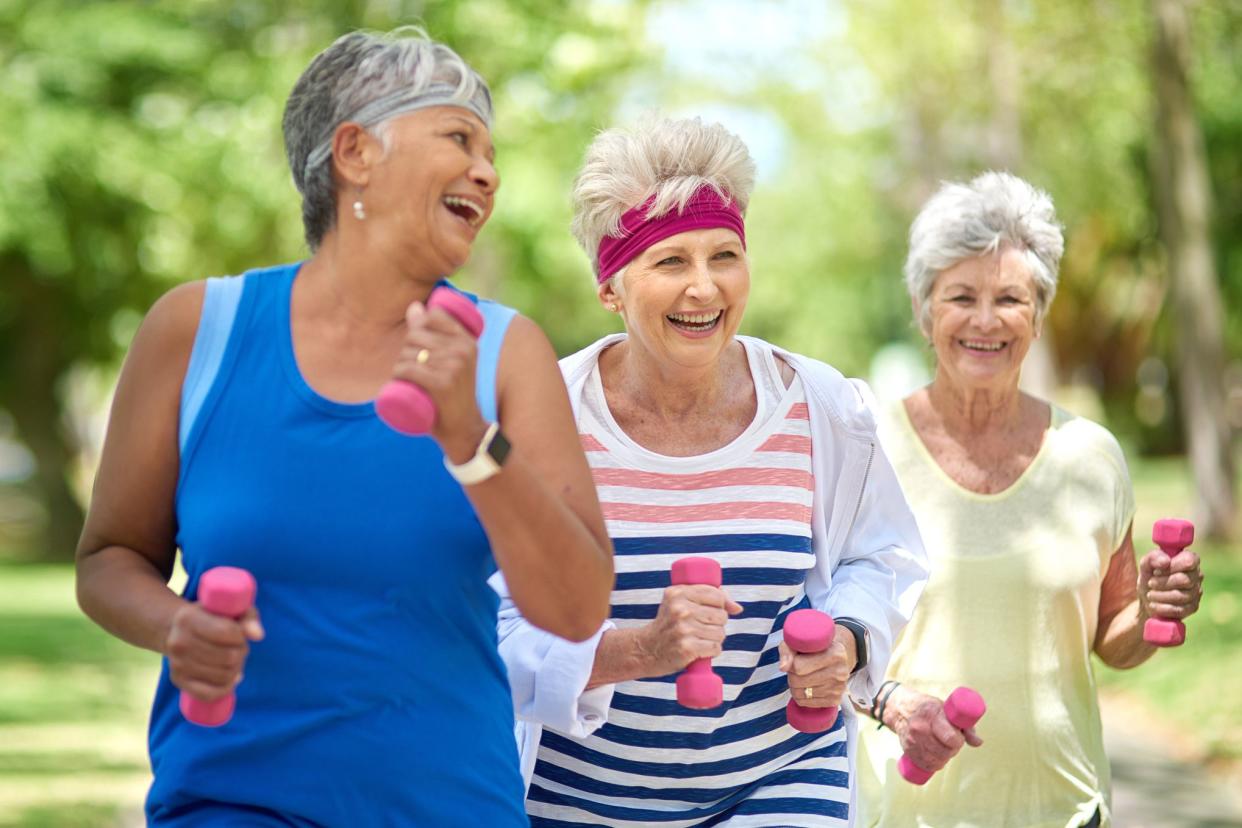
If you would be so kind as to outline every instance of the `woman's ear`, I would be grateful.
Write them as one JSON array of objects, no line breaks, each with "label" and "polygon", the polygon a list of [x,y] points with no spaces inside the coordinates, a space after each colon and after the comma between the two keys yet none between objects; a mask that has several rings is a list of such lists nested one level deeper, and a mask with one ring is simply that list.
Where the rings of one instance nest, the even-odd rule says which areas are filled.
[{"label": "woman's ear", "polygon": [[339,125],[333,134],[332,155],[335,168],[343,183],[349,186],[362,189],[367,186],[373,167],[382,156],[382,147],[378,139],[357,123],[347,121]]},{"label": "woman's ear", "polygon": [[621,297],[617,289],[615,275],[599,285],[597,293],[599,299],[602,305],[609,311],[614,313],[619,312],[622,306]]}]

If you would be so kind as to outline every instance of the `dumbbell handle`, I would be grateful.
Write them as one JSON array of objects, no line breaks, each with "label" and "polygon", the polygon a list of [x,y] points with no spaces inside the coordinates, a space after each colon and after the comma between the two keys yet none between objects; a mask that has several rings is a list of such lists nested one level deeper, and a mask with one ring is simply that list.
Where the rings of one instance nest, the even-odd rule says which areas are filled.
[{"label": "dumbbell handle", "polygon": [[[395,431],[412,436],[429,434],[437,419],[435,405],[425,390],[412,383],[399,380],[392,380],[384,385],[375,401],[376,412],[382,421]],[[484,325],[483,317],[470,299],[463,294],[449,287],[440,287],[433,290],[427,302],[427,309],[441,308],[459,321],[476,340],[481,335]]]},{"label": "dumbbell handle", "polygon": [[[986,711],[986,706],[981,696],[970,687],[957,687],[944,702],[944,714],[951,724],[961,730],[965,730],[975,725]],[[917,785],[924,785],[935,773],[925,770],[904,754],[898,761],[898,771],[907,781]]]},{"label": "dumbbell handle", "polygon": [[[801,609],[790,613],[784,622],[783,631],[785,644],[795,653],[804,654],[824,652],[831,645],[835,634],[835,623],[828,614],[813,609]],[[839,710],[837,706],[819,708],[802,706],[792,697],[786,706],[787,722],[794,728],[805,733],[818,733],[830,729],[837,719]]]},{"label": "dumbbell handle", "polygon": [[[256,584],[252,575],[244,569],[222,566],[207,570],[200,578],[198,589],[198,603],[209,612],[234,619],[239,618],[253,605],[256,594]],[[211,727],[221,726],[230,720],[235,709],[236,697],[232,692],[213,702],[202,701],[183,691],[180,696],[180,708],[186,720],[202,726]]]},{"label": "dumbbell handle", "polygon": [[[1189,521],[1174,519],[1161,519],[1154,524],[1152,534],[1153,542],[1172,559],[1194,541],[1194,525]],[[1161,647],[1169,647],[1180,646],[1186,639],[1185,625],[1180,620],[1160,617],[1151,617],[1144,623],[1143,637],[1147,643]]]},{"label": "dumbbell handle", "polygon": [[[710,658],[700,658],[692,661],[676,679],[676,693],[678,702],[683,706],[693,709],[712,709],[723,703],[723,680],[712,670]],[[719,563],[711,558],[691,556],[674,561],[669,579],[673,585],[703,584],[719,588],[722,584],[722,571]]]}]

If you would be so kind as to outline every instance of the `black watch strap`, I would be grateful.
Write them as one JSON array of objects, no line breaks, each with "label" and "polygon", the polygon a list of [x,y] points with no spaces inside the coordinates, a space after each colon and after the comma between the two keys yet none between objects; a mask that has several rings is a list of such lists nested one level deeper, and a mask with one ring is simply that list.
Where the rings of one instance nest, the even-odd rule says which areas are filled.
[{"label": "black watch strap", "polygon": [[851,675],[856,674],[867,666],[870,660],[870,652],[869,631],[865,624],[855,618],[847,617],[834,618],[835,623],[848,629],[854,637],[857,657],[857,661]]}]

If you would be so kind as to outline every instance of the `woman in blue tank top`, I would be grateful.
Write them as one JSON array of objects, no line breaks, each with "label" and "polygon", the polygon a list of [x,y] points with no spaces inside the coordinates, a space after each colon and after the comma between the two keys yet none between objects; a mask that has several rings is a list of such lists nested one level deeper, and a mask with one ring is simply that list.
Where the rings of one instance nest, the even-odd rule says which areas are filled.
[{"label": "woman in blue tank top", "polygon": [[[525,826],[509,689],[496,646],[497,597],[486,581],[499,568],[527,619],[566,638],[585,640],[605,619],[612,580],[611,551],[552,348],[537,326],[502,306],[472,297],[485,322],[478,342],[452,315],[424,305],[433,289],[465,262],[477,233],[490,214],[498,181],[490,138],[491,102],[486,85],[456,54],[413,30],[388,35],[350,33],[316,57],[292,89],[282,125],[312,256],[305,262],[181,285],[156,303],[135,338],[118,385],[92,503],[78,553],[78,597],[85,612],[118,637],[166,656],[149,728],[154,781],[147,799],[147,822],[157,826]],[[404,436],[378,420],[371,399],[394,378],[424,388],[439,412],[430,436]],[[248,570],[258,583],[256,606],[237,620],[211,614],[196,602],[202,573],[221,564]],[[192,724],[177,709],[181,693],[208,703],[233,692],[238,700],[232,720],[214,729]],[[181,597],[167,587],[178,547],[190,580]]]}]

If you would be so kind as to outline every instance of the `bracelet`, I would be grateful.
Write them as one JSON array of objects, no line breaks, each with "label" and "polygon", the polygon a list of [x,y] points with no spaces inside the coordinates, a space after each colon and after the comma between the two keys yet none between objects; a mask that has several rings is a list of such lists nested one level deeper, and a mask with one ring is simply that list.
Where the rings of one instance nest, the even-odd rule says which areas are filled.
[{"label": "bracelet", "polygon": [[874,697],[870,706],[867,711],[868,715],[874,719],[877,715],[877,705],[884,694],[889,685],[894,682],[891,680],[886,680],[881,685]]},{"label": "bracelet", "polygon": [[873,717],[877,720],[878,724],[877,729],[881,729],[885,726],[883,718],[887,703],[895,689],[900,686],[900,682],[891,680],[885,682],[877,696],[873,706]]}]

